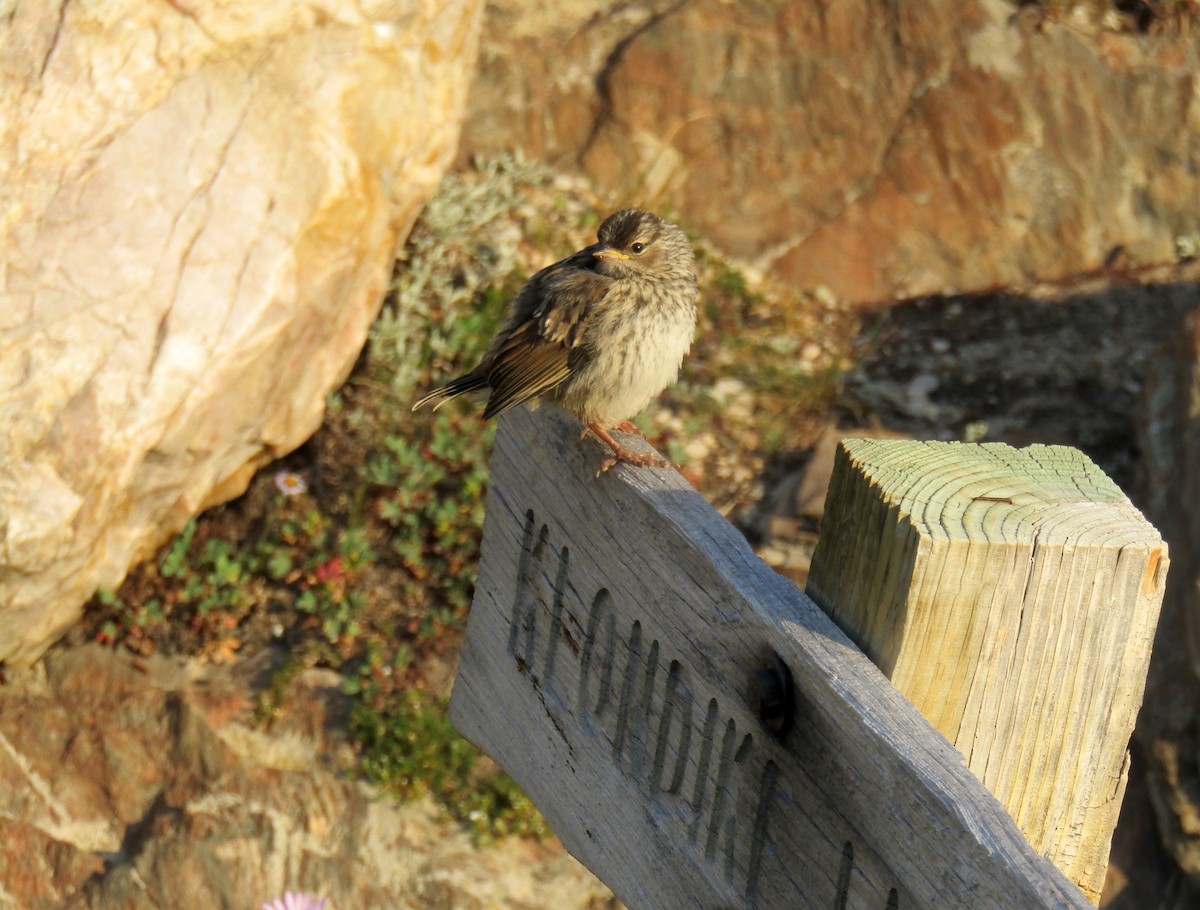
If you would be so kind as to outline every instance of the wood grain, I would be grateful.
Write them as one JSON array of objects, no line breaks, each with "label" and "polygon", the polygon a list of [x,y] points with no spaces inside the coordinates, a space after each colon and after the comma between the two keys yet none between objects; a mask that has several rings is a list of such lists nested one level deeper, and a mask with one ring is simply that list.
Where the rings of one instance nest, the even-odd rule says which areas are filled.
[{"label": "wood grain", "polygon": [[1168,562],[1165,541],[1109,479],[1081,452],[1065,447],[1037,445],[1018,450],[1008,446],[848,438],[841,442],[807,590],[935,727],[960,748],[973,772],[1012,814],[1031,843],[1098,903],[1128,774],[1128,743],[1140,708]]},{"label": "wood grain", "polygon": [[[755,557],[742,537],[673,471],[619,467],[599,478],[592,476],[604,452],[593,442],[580,443],[578,426],[555,413],[518,411],[502,418],[493,459],[481,568],[450,712],[456,727],[498,761],[532,797],[569,850],[601,877],[632,910],[715,908],[985,908],[1088,907],[1081,892],[1031,849],[1012,820],[966,768],[962,758],[808,598]],[[795,722],[780,739],[750,709],[747,679],[778,653],[794,677]]]}]

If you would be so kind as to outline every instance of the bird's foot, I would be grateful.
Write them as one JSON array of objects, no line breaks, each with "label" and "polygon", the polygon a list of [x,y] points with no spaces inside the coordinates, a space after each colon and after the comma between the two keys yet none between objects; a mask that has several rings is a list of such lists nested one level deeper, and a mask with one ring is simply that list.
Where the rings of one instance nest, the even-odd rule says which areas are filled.
[{"label": "bird's foot", "polygon": [[657,454],[633,452],[621,446],[602,461],[596,474],[597,478],[621,462],[641,467],[671,467],[671,463]]},{"label": "bird's foot", "polygon": [[[633,422],[626,420],[616,424],[611,428],[628,434],[635,435],[641,438],[646,438],[644,432]],[[596,430],[600,428],[600,424],[588,423],[583,426],[580,436],[580,442],[584,441],[594,435],[598,435]],[[607,442],[610,437],[606,433],[604,437]]]},{"label": "bird's foot", "polygon": [[583,438],[590,434],[595,436],[612,450],[612,454],[603,460],[596,475],[598,477],[620,463],[624,463],[640,467],[670,467],[671,463],[654,452],[634,452],[618,443],[600,424],[589,423],[584,430]]}]

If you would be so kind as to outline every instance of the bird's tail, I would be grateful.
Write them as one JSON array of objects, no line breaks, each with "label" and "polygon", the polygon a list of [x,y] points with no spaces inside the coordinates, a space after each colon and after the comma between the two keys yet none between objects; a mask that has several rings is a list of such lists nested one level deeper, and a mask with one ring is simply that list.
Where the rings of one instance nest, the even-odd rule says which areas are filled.
[{"label": "bird's tail", "polygon": [[432,401],[438,401],[432,410],[436,411],[443,403],[463,394],[485,388],[488,384],[486,376],[469,373],[432,390],[416,401],[412,407],[412,411],[416,411],[424,405]]}]

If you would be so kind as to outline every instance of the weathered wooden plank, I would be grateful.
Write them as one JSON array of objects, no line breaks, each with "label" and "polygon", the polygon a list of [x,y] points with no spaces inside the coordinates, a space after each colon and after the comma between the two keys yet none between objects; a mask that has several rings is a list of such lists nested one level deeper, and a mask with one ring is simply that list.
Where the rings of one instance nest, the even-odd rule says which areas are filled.
[{"label": "weathered wooden plank", "polygon": [[1058,446],[973,445],[905,440],[846,439],[838,450],[820,541],[812,563],[807,591],[966,758],[968,766],[1009,811],[1032,844],[1098,903],[1128,775],[1128,744],[1140,708],[1168,564],[1166,543],[1113,482],[1079,450]]},{"label": "weathered wooden plank", "polygon": [[[503,418],[496,443],[479,581],[451,706],[455,726],[500,762],[540,807],[564,843],[634,910],[694,908],[985,908],[1088,907],[1082,893],[1029,847],[1010,817],[967,770],[961,757],[809,599],[756,558],[741,536],[674,472],[620,468],[594,479],[601,450],[580,444],[575,424],[550,412],[519,411]],[[749,706],[748,676],[772,664],[777,653],[794,677],[795,720],[782,738],[774,736]]]}]

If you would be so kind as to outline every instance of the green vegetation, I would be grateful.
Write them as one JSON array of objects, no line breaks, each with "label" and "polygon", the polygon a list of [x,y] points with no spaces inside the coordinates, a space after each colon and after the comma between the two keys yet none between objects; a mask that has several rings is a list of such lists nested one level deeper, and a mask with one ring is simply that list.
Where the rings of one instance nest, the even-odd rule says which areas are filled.
[{"label": "green vegetation", "polygon": [[[178,650],[225,662],[246,648],[281,642],[289,652],[260,696],[254,717],[262,724],[275,723],[296,675],[312,665],[337,668],[355,702],[352,727],[365,773],[402,799],[431,792],[482,841],[510,833],[540,836],[547,832],[540,816],[505,774],[479,772],[479,753],[452,731],[441,695],[422,692],[434,667],[457,650],[474,586],[494,425],[482,422],[470,403],[452,403],[438,413],[409,411],[417,391],[473,363],[491,340],[508,300],[526,278],[517,253],[520,235],[492,230],[547,176],[538,168],[510,158],[488,163],[476,173],[448,179],[415,228],[398,268],[395,286],[370,334],[365,354],[346,386],[331,397],[326,423],[309,444],[283,462],[283,470],[262,472],[244,497],[190,522],[153,562],[135,571],[119,592],[101,592],[93,603],[95,637],[141,651]],[[544,228],[545,242],[570,243],[560,231]]]},{"label": "green vegetation", "polygon": [[431,792],[453,817],[469,828],[479,846],[509,835],[544,837],[550,833],[543,818],[507,775],[494,773],[477,774],[481,754],[457,734],[449,720],[444,702],[435,702],[422,692],[410,691],[393,700],[381,711],[360,703],[351,718],[351,732],[363,748],[363,770],[370,780],[402,800],[412,799]]},{"label": "green vegetation", "polygon": [[[804,345],[814,335],[810,301],[790,300],[753,290],[746,276],[710,254],[700,256],[701,272],[710,276],[702,288],[700,343],[711,351],[710,356],[686,360],[682,382],[667,394],[685,416],[685,436],[693,436],[700,426],[719,427],[731,404],[714,396],[713,391],[722,380],[734,380],[751,394],[753,417],[760,453],[769,458],[783,449],[801,450],[811,443],[809,417],[826,412],[842,387],[839,364],[804,360]],[[823,333],[830,334],[829,326],[822,326]]]},{"label": "green vegetation", "polygon": [[[475,582],[495,424],[480,420],[477,401],[453,401],[440,410],[410,411],[418,392],[473,365],[489,344],[506,307],[532,271],[592,241],[600,216],[587,192],[512,157],[448,178],[424,211],[397,266],[396,281],[349,381],[329,399],[325,423],[309,443],[255,478],[245,496],[194,519],[153,561],[133,572],[118,592],[100,592],[89,612],[93,637],[147,654],[164,650],[226,663],[270,646],[281,649],[274,672],[259,695],[254,717],[263,726],[284,722],[289,691],[300,674],[312,667],[336,668],[353,703],[350,729],[365,775],[400,799],[430,793],[482,843],[507,834],[542,836],[546,824],[516,786],[454,732],[445,714],[451,668],[461,642]],[[749,425],[771,450],[804,444],[805,417],[826,405],[837,382],[799,357],[813,320],[811,300],[766,299],[741,272],[700,249],[701,325],[681,381],[664,399],[665,428],[649,413],[641,418],[646,434],[678,464],[689,464],[689,441],[736,430],[750,450]],[[743,484],[755,469],[741,454],[733,461]],[[725,399],[711,390],[725,380]]]}]

